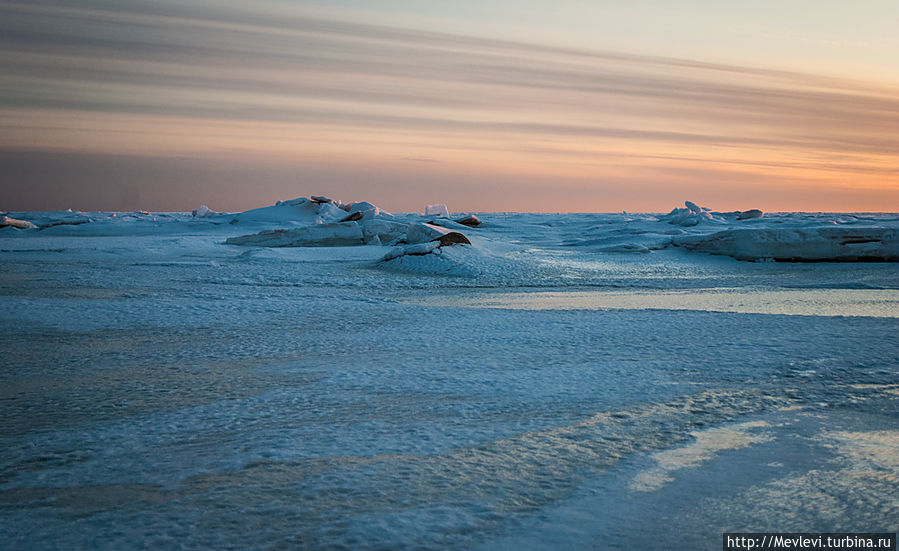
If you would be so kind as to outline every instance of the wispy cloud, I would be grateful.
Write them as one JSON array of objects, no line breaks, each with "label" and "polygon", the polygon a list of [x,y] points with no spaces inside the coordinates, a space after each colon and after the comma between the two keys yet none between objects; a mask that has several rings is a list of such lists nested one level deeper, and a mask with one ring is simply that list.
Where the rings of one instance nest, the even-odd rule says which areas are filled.
[{"label": "wispy cloud", "polygon": [[259,158],[320,155],[425,160],[494,170],[502,162],[549,174],[582,174],[592,169],[599,180],[611,164],[648,163],[655,167],[713,164],[733,166],[750,173],[789,177],[804,171],[840,172],[847,178],[877,178],[896,187],[899,150],[899,93],[888,86],[830,77],[655,56],[579,50],[310,16],[301,6],[261,3],[245,9],[236,4],[133,1],[124,5],[103,0],[85,0],[76,7],[64,2],[0,2],[0,68],[5,76],[0,91],[0,148],[154,155],[226,155],[236,151]]},{"label": "wispy cloud", "polygon": [[404,157],[404,160],[408,161],[417,162],[423,162],[430,163],[439,162],[435,159],[430,158],[412,157]]}]

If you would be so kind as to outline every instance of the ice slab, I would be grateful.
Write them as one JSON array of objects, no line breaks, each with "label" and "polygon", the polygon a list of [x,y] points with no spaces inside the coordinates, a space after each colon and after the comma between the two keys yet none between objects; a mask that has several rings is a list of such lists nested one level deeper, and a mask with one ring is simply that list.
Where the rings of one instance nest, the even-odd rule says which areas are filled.
[{"label": "ice slab", "polygon": [[0,228],[9,226],[14,228],[21,229],[31,229],[36,228],[35,224],[29,221],[25,220],[21,220],[13,218],[6,216],[0,216]]},{"label": "ice slab", "polygon": [[366,241],[361,226],[356,222],[339,222],[337,223],[317,224],[299,228],[267,230],[254,234],[230,238],[226,239],[226,244],[263,247],[304,247],[317,246],[321,247],[340,246],[353,246],[364,245]]},{"label": "ice slab", "polygon": [[893,227],[830,226],[826,227],[784,228],[734,228],[709,234],[679,236],[673,239],[674,245],[693,251],[730,256],[737,259],[753,261],[768,260],[799,262],[829,261],[836,262],[883,261],[899,261],[899,230]]}]

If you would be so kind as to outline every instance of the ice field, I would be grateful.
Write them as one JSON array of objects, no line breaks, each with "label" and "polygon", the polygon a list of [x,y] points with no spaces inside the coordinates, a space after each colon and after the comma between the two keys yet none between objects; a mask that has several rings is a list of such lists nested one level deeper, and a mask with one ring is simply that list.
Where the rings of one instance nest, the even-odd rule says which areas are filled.
[{"label": "ice field", "polygon": [[899,214],[714,212],[691,203],[666,214],[548,214],[476,213],[480,225],[435,207],[430,214],[390,214],[367,202],[349,205],[316,197],[230,215],[202,207],[193,213],[6,213],[0,221],[0,359],[0,527],[4,549],[331,549],[610,549],[655,548],[720,549],[722,532],[889,532],[899,525]]}]

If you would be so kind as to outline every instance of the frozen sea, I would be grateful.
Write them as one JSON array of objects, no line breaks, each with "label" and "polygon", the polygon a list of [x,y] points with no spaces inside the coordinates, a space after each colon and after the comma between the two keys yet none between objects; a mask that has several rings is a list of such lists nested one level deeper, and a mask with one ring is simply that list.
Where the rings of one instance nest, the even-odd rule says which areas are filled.
[{"label": "frozen sea", "polygon": [[[202,218],[173,213],[8,213],[11,218],[33,221],[37,229],[0,229],[0,530],[3,549],[637,549],[720,549],[722,532],[895,532],[899,525],[899,264],[893,262],[747,262],[722,253],[720,236],[704,249],[684,245],[725,230],[812,231],[827,228],[860,229],[839,246],[872,247],[872,230],[889,246],[899,227],[898,215],[784,214],[739,221],[723,216],[681,226],[651,214],[479,214],[482,226],[463,230],[473,244],[443,247],[442,254],[407,255],[383,262],[388,246],[254,248],[224,243],[227,238],[283,227],[284,219],[231,223],[225,214]],[[418,215],[397,215],[398,221],[424,220]]]}]

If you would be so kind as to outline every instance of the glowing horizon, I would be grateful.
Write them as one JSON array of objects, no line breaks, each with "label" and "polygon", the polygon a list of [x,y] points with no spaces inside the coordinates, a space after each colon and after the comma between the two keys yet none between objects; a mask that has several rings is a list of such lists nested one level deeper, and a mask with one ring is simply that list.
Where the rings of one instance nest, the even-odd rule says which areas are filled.
[{"label": "glowing horizon", "polygon": [[[76,8],[53,2],[0,3],[7,30],[0,38],[4,85],[0,90],[0,170],[4,173],[0,209],[188,210],[204,203],[217,210],[238,211],[310,194],[374,202],[391,211],[419,211],[425,203],[446,202],[452,210],[562,212],[666,212],[687,198],[720,211],[759,208],[769,211],[899,211],[899,74],[827,74],[734,62],[741,52],[732,49],[710,59],[679,57],[668,52],[632,53],[639,45],[621,42],[622,49],[583,47],[583,33],[565,45],[561,39],[529,40],[507,28],[491,36],[487,19],[463,24],[440,13],[417,14],[393,2],[380,18],[351,4],[331,9],[295,2],[262,2],[251,11],[236,4],[198,1],[189,5],[137,1],[123,6],[107,0],[90,0]],[[545,27],[558,34],[568,27],[558,22]]]}]

